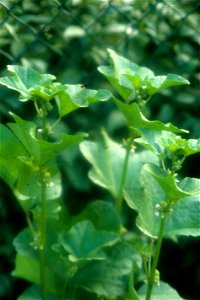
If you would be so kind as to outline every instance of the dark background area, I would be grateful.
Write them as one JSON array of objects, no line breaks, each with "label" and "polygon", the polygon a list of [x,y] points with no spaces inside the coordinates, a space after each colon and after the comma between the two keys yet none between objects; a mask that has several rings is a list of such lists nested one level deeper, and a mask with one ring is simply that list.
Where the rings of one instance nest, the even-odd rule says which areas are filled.
[{"label": "dark background area", "polygon": [[[60,82],[73,84],[80,83],[86,84],[90,88],[110,88],[105,79],[97,70],[97,66],[110,63],[106,48],[114,49],[117,53],[126,57],[138,64],[149,67],[158,75],[173,73],[186,77],[190,82],[190,86],[171,88],[154,97],[147,109],[147,116],[151,119],[158,119],[164,122],[171,122],[180,127],[189,130],[188,138],[198,138],[200,130],[199,114],[200,110],[199,92],[200,66],[199,62],[200,54],[200,1],[194,0],[127,0],[77,0],[61,1],[47,0],[37,1],[27,0],[21,1],[5,0],[0,2],[0,76],[6,75],[6,65],[15,64],[31,67],[39,71],[54,74]],[[200,293],[200,243],[199,239],[187,237],[164,241],[159,267],[162,279],[178,290],[181,296],[190,300],[198,300]],[[9,300],[17,298],[27,283],[11,277],[10,273],[14,267],[15,254],[12,245],[12,241],[19,231],[27,225],[21,209],[9,189],[2,180],[0,190],[0,298]],[[78,151],[74,149],[64,156],[58,162],[61,168],[63,178],[64,200],[69,208],[71,214],[77,214],[90,201],[97,198],[105,199],[109,195],[94,185],[85,177],[89,167]],[[91,138],[97,137],[99,128],[103,126],[115,140],[120,141],[126,136],[126,127],[115,105],[110,101],[106,103],[94,105],[88,109],[75,112],[64,118],[62,125],[68,132],[86,131],[90,133]],[[0,117],[2,124],[11,121],[8,112],[12,111],[26,119],[34,118],[33,107],[29,104],[23,104],[17,101],[17,94],[1,86],[0,93]],[[185,161],[182,171],[181,176],[199,177],[200,158],[197,154]]]}]

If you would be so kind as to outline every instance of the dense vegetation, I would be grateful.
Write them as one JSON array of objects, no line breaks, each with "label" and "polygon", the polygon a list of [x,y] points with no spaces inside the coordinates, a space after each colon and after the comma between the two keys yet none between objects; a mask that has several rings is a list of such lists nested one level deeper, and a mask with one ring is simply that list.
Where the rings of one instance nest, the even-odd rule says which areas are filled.
[{"label": "dense vegetation", "polygon": [[[0,32],[1,36],[1,76],[6,75],[6,65],[21,65],[33,68],[41,72],[54,74],[61,83],[86,84],[88,89],[108,88],[116,95],[104,78],[97,70],[97,66],[110,63],[106,48],[113,48],[120,54],[141,65],[149,67],[157,74],[176,73],[190,80],[190,85],[163,90],[159,95],[155,95],[153,99],[145,109],[144,114],[151,120],[157,119],[163,122],[171,122],[176,126],[190,131],[188,138],[197,138],[199,134],[199,113],[198,84],[199,77],[198,70],[198,17],[199,1],[141,1],[100,1],[97,5],[96,1],[59,1],[41,1],[37,3],[30,1],[4,1],[0,4],[1,22]],[[158,268],[161,273],[161,279],[169,283],[178,290],[183,297],[191,299],[198,299],[199,290],[198,263],[199,243],[197,239],[189,237],[176,238],[164,239],[164,246],[167,251],[162,253]],[[95,199],[99,199],[109,202],[113,201],[110,195],[92,183],[86,176],[89,167],[77,147],[68,151],[66,155],[62,155],[57,162],[62,174],[64,204],[70,216],[79,216],[84,213],[84,208]],[[27,223],[21,208],[16,202],[12,192],[2,180],[0,205],[1,209],[1,249],[2,263],[0,271],[1,286],[0,295],[8,299],[13,299],[24,290],[25,285],[21,288],[21,281],[15,279],[10,276],[10,272],[14,269],[15,259],[15,251],[12,245],[13,239]],[[71,134],[78,132],[89,132],[90,139],[94,141],[100,139],[99,130],[102,126],[113,140],[121,143],[123,138],[128,138],[127,124],[113,101],[108,101],[103,103],[95,103],[86,109],[80,109],[65,116],[60,123],[57,133],[65,131]],[[16,94],[2,87],[0,95],[1,99],[0,111],[2,123],[12,122],[9,110],[28,120],[34,120],[35,116],[32,105],[28,102],[23,104],[17,100]],[[193,177],[199,177],[199,156],[195,154],[186,159],[180,172],[180,179],[186,176]],[[135,215],[128,210],[126,206],[122,215],[123,223],[130,231],[135,230]],[[49,119],[54,122],[58,110],[52,110]]]}]

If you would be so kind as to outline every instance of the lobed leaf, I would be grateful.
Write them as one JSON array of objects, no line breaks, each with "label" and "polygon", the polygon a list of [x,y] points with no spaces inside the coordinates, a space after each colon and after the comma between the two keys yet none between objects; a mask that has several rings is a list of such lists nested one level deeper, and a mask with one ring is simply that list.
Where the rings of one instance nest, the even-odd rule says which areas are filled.
[{"label": "lobed leaf", "polygon": [[95,261],[88,262],[79,267],[77,271],[71,281],[70,284],[75,287],[80,286],[89,291],[95,293],[100,296],[108,297],[112,297],[123,296],[128,293],[128,283],[130,272],[135,269],[137,265],[141,265],[141,260],[140,256],[136,253],[132,247],[124,242],[120,242],[111,247],[106,250],[107,260],[98,261],[94,262]]},{"label": "lobed leaf", "polygon": [[63,134],[58,142],[50,142],[42,140],[36,138],[36,126],[33,122],[26,121],[17,116],[13,114],[12,115],[16,123],[9,123],[8,125],[19,140],[23,145],[28,152],[30,156],[34,158],[37,163],[45,163],[53,159],[61,152],[68,148],[77,144],[83,140],[86,136],[86,134],[72,135]]},{"label": "lobed leaf", "polygon": [[177,128],[177,127],[170,123],[165,124],[159,121],[149,121],[141,112],[137,103],[133,103],[129,105],[123,103],[115,98],[114,100],[119,109],[121,110],[125,117],[127,121],[130,128],[131,129],[138,129],[138,134],[140,134],[140,130],[143,129],[149,129],[159,131],[166,130],[164,131],[177,132],[187,132],[186,130]]},{"label": "lobed leaf", "polygon": [[145,67],[141,67],[127,59],[117,54],[114,50],[108,49],[108,52],[112,60],[112,66],[102,66],[97,69],[109,80],[111,84],[121,96],[127,103],[134,100],[136,101],[139,94],[139,100],[147,99],[154,94],[165,88],[178,85],[189,84],[189,81],[182,77],[178,75],[174,74],[169,74],[165,76],[155,76],[153,72],[149,69]]},{"label": "lobed leaf", "polygon": [[120,221],[119,217],[112,203],[110,203],[100,200],[96,200],[90,204],[77,216],[73,218],[72,222],[73,224],[84,220],[89,220],[92,222],[96,229],[101,230],[112,231],[119,232],[121,224]]},{"label": "lobed leaf", "polygon": [[146,171],[152,175],[157,181],[160,185],[165,193],[165,199],[173,203],[176,202],[181,199],[192,194],[193,193],[189,192],[183,190],[178,186],[177,181],[174,175],[173,174],[169,174],[161,169],[161,168],[153,164],[146,164],[144,167]]},{"label": "lobed leaf", "polygon": [[59,111],[59,115],[62,117],[67,114],[81,107],[85,107],[89,106],[90,103],[93,103],[103,101],[107,101],[111,97],[111,93],[107,90],[103,89],[96,90],[88,89],[79,84],[75,85],[71,85],[67,84],[66,85],[62,85],[62,89],[60,89],[60,91],[56,96],[56,102],[58,106]]},{"label": "lobed leaf", "polygon": [[[145,165],[137,176],[139,177],[135,182],[135,176],[131,182],[131,180],[127,181],[124,192],[124,196],[127,203],[130,207],[138,212],[137,225],[143,233],[152,237],[158,237],[158,230],[162,216],[156,214],[156,206],[166,199],[166,197],[170,197],[173,199],[176,197],[180,200],[174,203],[173,210],[167,217],[164,232],[164,236],[176,235],[193,236],[199,236],[199,226],[200,204],[199,180],[193,179],[185,179],[179,183],[164,175],[161,169],[160,171],[157,166],[152,167],[152,165]],[[186,188],[187,183],[190,185]]]},{"label": "lobed leaf", "polygon": [[109,232],[105,231],[99,231],[94,228],[93,224],[89,221],[85,220],[75,225],[66,233],[60,234],[59,240],[64,248],[69,254],[69,258],[72,262],[82,260],[101,259],[105,259],[105,255],[101,248],[105,247],[110,246],[114,244],[118,241],[119,237],[116,233]]},{"label": "lobed leaf", "polygon": [[[80,146],[81,151],[87,160],[91,163],[92,167],[89,173],[89,176],[92,181],[98,185],[110,191],[114,198],[118,197],[120,183],[126,151],[121,145],[113,141],[108,137],[106,133],[103,133],[103,139],[99,142],[92,142],[86,141],[81,143]],[[158,159],[154,155],[147,151],[142,152],[137,154],[131,151],[129,158],[129,162],[126,180],[132,182],[134,178],[138,183],[138,176],[144,162],[153,162],[157,163]],[[134,172],[131,171],[134,170]]]},{"label": "lobed leaf", "polygon": [[7,77],[0,78],[0,84],[4,85],[11,89],[18,91],[21,95],[21,100],[22,98],[24,102],[32,98],[30,91],[34,89],[33,88],[41,86],[50,85],[51,85],[53,80],[55,80],[55,76],[48,74],[41,74],[38,72],[32,69],[24,67],[19,66],[15,66],[9,65],[8,67],[8,71],[11,72],[11,75]]}]

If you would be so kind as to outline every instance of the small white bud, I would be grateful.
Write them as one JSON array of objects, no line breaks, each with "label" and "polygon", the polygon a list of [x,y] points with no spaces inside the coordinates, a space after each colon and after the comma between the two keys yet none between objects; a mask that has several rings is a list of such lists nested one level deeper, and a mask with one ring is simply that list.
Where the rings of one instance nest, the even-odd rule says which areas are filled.
[{"label": "small white bud", "polygon": [[161,207],[160,204],[156,204],[155,206],[157,210],[158,208],[158,211]]}]

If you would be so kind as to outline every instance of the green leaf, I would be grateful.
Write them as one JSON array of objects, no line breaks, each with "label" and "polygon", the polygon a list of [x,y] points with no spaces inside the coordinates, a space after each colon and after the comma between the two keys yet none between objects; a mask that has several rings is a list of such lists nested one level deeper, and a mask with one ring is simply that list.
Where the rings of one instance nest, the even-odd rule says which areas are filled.
[{"label": "green leaf", "polygon": [[115,199],[118,196],[121,176],[123,167],[123,163],[125,156],[125,149],[122,148],[121,145],[114,142],[109,138],[105,132],[103,134],[103,139],[99,143],[87,141],[81,143],[80,147],[81,151],[87,160],[92,164],[93,168],[89,173],[89,177],[93,182],[102,187],[108,189]]},{"label": "green leaf", "polygon": [[[12,273],[13,276],[17,277],[22,278],[28,281],[39,285],[40,283],[40,274],[39,261],[35,259],[33,259],[29,257],[22,256],[18,254],[17,253],[15,265],[15,269]],[[57,289],[55,280],[54,276],[55,276],[46,266],[46,273],[47,291],[57,294],[55,293]]]},{"label": "green leaf", "polygon": [[185,178],[179,182],[178,183],[179,187],[185,191],[190,192],[188,193],[195,194],[200,193],[200,179],[187,177]]},{"label": "green leaf", "polygon": [[[26,300],[30,299],[33,300],[37,300],[41,298],[41,288],[37,285],[33,285],[31,286],[24,291],[17,299],[18,300]],[[49,293],[47,293],[47,299],[50,300],[57,300],[57,297]]]},{"label": "green leaf", "polygon": [[17,66],[13,66],[11,65],[9,66],[8,67],[8,71],[11,72],[11,76],[7,77],[0,78],[0,84],[4,85],[11,89],[18,91],[21,95],[21,96],[24,101],[28,100],[33,97],[32,96],[30,92],[30,89],[34,87],[42,86],[47,85],[51,85],[53,80],[55,80],[55,76],[48,74],[41,74],[34,70],[29,68]]},{"label": "green leaf", "polygon": [[93,224],[89,221],[82,221],[71,228],[68,233],[64,233],[60,235],[59,239],[64,249],[70,254],[68,258],[72,261],[86,260],[97,259],[105,259],[105,255],[101,248],[105,247],[110,246],[114,244],[118,241],[119,237],[116,233],[114,233],[103,231],[99,231],[94,228]]},{"label": "green leaf", "polygon": [[101,296],[110,297],[108,298],[126,295],[128,291],[128,283],[130,272],[139,266],[141,267],[141,260],[140,256],[136,253],[132,247],[124,242],[120,242],[107,249],[106,250],[107,260],[89,262],[79,267],[77,271],[71,281],[70,284],[75,287],[82,287],[89,291]]},{"label": "green leaf", "polygon": [[[163,190],[156,180],[145,170],[144,165],[140,161],[140,164],[137,163],[137,159],[135,156],[135,164],[130,170],[128,177],[124,190],[124,194],[125,200],[129,207],[137,211],[138,215],[136,224],[143,233],[152,237],[157,237],[159,229],[160,221],[160,217],[156,217],[155,213],[156,211],[156,205],[160,203],[161,201],[165,199],[165,194]],[[144,158],[146,152],[144,152]]]},{"label": "green leaf", "polygon": [[[162,282],[161,281],[159,286],[154,286],[152,295],[151,299],[154,300],[167,300],[171,299],[176,300],[183,300],[176,291],[175,289],[174,289],[166,283]],[[139,290],[138,293],[140,297],[140,300],[145,300],[146,298],[147,285],[143,285]]]},{"label": "green leaf", "polygon": [[88,205],[78,216],[73,218],[72,223],[74,224],[86,219],[91,221],[95,227],[95,228],[99,230],[114,231],[119,232],[121,226],[119,217],[113,205],[113,204],[105,202],[106,201],[97,200]]},{"label": "green leaf", "polygon": [[13,242],[16,252],[22,256],[34,259],[34,260],[38,260],[39,255],[38,254],[38,241],[36,236],[34,240],[33,233],[29,230],[31,229],[27,228],[21,231],[14,240]]},{"label": "green leaf", "polygon": [[103,101],[107,101],[111,97],[111,93],[107,90],[102,89],[98,90],[94,90],[88,89],[79,84],[75,85],[71,85],[67,84],[66,85],[62,85],[62,88],[56,97],[56,101],[58,106],[59,112],[59,114],[61,117],[79,108],[80,107],[88,107],[90,103],[93,103]]},{"label": "green leaf", "polygon": [[[16,265],[13,275],[27,280],[36,284],[40,284],[39,256],[39,233],[33,225],[33,227],[35,232],[29,230],[29,228],[25,229],[18,234],[14,241],[14,246],[17,252]],[[52,293],[56,295],[60,299],[62,293],[62,289],[64,285],[66,278],[66,267],[63,263],[59,256],[56,252],[52,250],[52,246],[57,240],[58,231],[61,226],[52,219],[47,218],[46,243],[46,258],[45,262],[47,278],[47,290]],[[33,272],[35,274],[30,274]]]},{"label": "green leaf", "polygon": [[[13,133],[5,126],[1,124],[0,125],[0,141],[1,145],[0,150],[0,161],[1,165],[0,172],[0,176],[12,189],[21,171],[22,166],[22,162],[16,158],[19,156],[26,156],[29,154]],[[7,168],[9,164],[10,168]]]},{"label": "green leaf", "polygon": [[[118,197],[120,183],[126,151],[121,145],[113,141],[108,137],[106,133],[103,133],[103,139],[99,142],[92,142],[86,141],[81,143],[80,147],[81,151],[87,160],[92,164],[92,168],[89,174],[90,179],[95,183],[100,186],[110,191],[114,198]],[[133,176],[138,183],[138,173],[141,169],[142,165],[146,162],[158,162],[158,159],[154,155],[147,151],[142,152],[136,155],[132,150],[129,157],[128,172],[126,178],[127,181],[132,180]],[[134,170],[134,172],[131,171]]]},{"label": "green leaf", "polygon": [[189,192],[183,190],[178,186],[177,181],[174,175],[173,174],[169,174],[157,166],[152,164],[146,164],[144,167],[146,171],[150,173],[157,181],[165,192],[165,199],[173,203],[176,202],[181,199],[192,194],[193,193]]},{"label": "green leaf", "polygon": [[165,135],[160,137],[159,140],[160,145],[161,145],[171,153],[171,157],[174,154],[178,153],[178,154],[183,156],[186,157],[196,153],[200,152],[200,139],[187,139],[189,140],[183,139],[179,136],[177,136],[172,134],[169,136]]},{"label": "green leaf", "polygon": [[[182,199],[174,205],[173,210],[169,216],[168,215],[167,220],[164,231],[165,236],[178,235],[199,237],[200,235],[200,191],[199,194],[189,196]],[[200,180],[199,183],[200,185]]]},{"label": "green leaf", "polygon": [[9,123],[8,125],[29,153],[31,157],[33,157],[39,165],[40,162],[45,163],[55,158],[59,153],[68,148],[81,142],[86,136],[86,134],[70,135],[62,134],[60,140],[55,142],[51,142],[40,140],[36,138],[36,126],[33,122],[26,121],[17,116],[13,114],[12,115],[16,123]]},{"label": "green leaf", "polygon": [[[115,89],[121,96],[126,102],[128,101],[131,96],[133,92],[133,88],[129,80],[122,76],[116,76],[114,71],[112,67],[100,66],[102,67],[98,67],[98,69],[108,80]],[[118,77],[120,78],[117,78]]]},{"label": "green leaf", "polygon": [[160,131],[163,130],[173,132],[187,132],[186,130],[177,128],[177,127],[170,123],[165,124],[159,121],[149,121],[140,111],[139,107],[137,103],[133,103],[129,105],[123,103],[115,98],[114,100],[119,109],[121,110],[125,117],[127,121],[130,128],[144,129],[148,128],[148,129]]},{"label": "green leaf", "polygon": [[156,93],[165,88],[178,85],[189,84],[189,81],[182,77],[178,75],[173,74],[169,74],[165,76],[155,76],[153,72],[149,69],[145,67],[141,67],[127,59],[119,55],[115,51],[108,49],[109,54],[112,60],[113,66],[102,66],[97,69],[109,80],[112,85],[125,101],[128,102],[134,100],[145,100],[150,98],[148,97]]},{"label": "green leaf", "polygon": [[[20,142],[12,132],[5,126],[1,124],[0,129],[1,133],[0,138],[1,142],[0,155],[1,164],[0,175],[4,181],[8,184],[13,191],[21,206],[26,210],[30,208],[38,202],[40,198],[40,193],[41,193],[39,184],[40,180],[39,168],[37,163],[31,158],[29,154]],[[55,162],[49,162],[46,167],[46,179],[47,183],[46,194],[48,200],[51,200],[59,198],[61,194],[61,182],[60,173],[57,166],[56,166]],[[23,141],[23,135],[21,139]],[[9,164],[10,168],[7,168]]]},{"label": "green leaf", "polygon": [[[166,190],[168,186],[169,191],[165,191],[161,186],[157,180],[157,177],[164,175],[160,174],[160,170],[156,167],[153,168],[153,172],[155,171],[156,176],[154,177],[149,169],[149,165],[145,165],[138,175],[138,179],[133,175],[132,180],[127,181],[124,192],[125,200],[130,207],[138,212],[137,225],[143,233],[152,237],[158,237],[158,231],[161,219],[161,215],[157,214],[156,206],[162,204],[160,203],[166,199],[166,195],[173,197],[181,197],[178,202],[174,203],[173,209],[171,213],[167,215],[166,222],[164,229],[164,236],[176,235],[193,236],[199,236],[200,197],[199,188],[197,189],[199,182],[193,179],[184,180],[180,183],[172,181],[172,187],[167,183],[171,184],[171,180],[167,179]],[[189,191],[189,186],[186,190],[186,182],[194,182],[189,184],[191,188]]]}]

